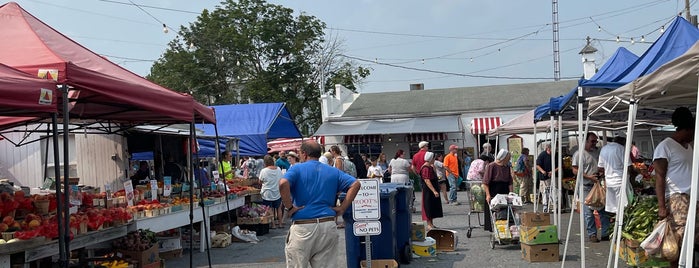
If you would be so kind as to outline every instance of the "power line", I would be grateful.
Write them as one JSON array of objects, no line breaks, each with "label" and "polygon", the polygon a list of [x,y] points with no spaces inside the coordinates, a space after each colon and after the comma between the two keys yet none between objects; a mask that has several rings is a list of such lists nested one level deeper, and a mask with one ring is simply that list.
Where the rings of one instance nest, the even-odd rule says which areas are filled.
[{"label": "power line", "polygon": [[[476,75],[435,70],[405,66],[388,63],[376,62],[366,59],[340,54],[340,56],[359,61],[366,62],[370,62],[375,64],[398,68],[403,69],[424,72],[440,74],[456,76],[475,78],[496,79],[526,80],[551,80],[553,77],[524,77],[502,76]],[[576,75],[572,77],[562,77],[565,79],[569,79],[578,78]]]},{"label": "power line", "polygon": [[145,5],[140,4],[138,5],[135,4],[129,0],[130,3],[123,2],[111,0],[99,0],[99,1],[111,3],[126,5],[134,5],[147,8],[162,10],[169,11],[184,13],[200,15],[201,13],[202,12],[197,12],[179,9],[168,8],[155,6]]}]

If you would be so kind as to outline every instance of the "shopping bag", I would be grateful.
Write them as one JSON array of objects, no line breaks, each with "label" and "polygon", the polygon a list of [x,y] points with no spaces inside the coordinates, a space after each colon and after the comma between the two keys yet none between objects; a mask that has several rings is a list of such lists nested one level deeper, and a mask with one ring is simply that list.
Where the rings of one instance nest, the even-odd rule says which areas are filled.
[{"label": "shopping bag", "polygon": [[640,245],[645,251],[647,255],[654,255],[660,252],[661,248],[662,248],[663,240],[667,226],[667,219],[665,219],[660,221],[656,224],[654,229],[643,241]]},{"label": "shopping bag", "polygon": [[459,176],[457,180],[457,190],[462,183],[464,179],[460,176]]},{"label": "shopping bag", "polygon": [[675,233],[672,229],[671,224],[667,223],[666,226],[662,244],[661,256],[666,260],[670,262],[676,262],[679,258],[680,251],[679,247],[678,238]]},{"label": "shopping bag", "polygon": [[601,186],[599,182],[596,182],[586,197],[584,201],[585,205],[586,205],[593,209],[600,209],[604,207],[605,206],[606,196],[606,190]]}]

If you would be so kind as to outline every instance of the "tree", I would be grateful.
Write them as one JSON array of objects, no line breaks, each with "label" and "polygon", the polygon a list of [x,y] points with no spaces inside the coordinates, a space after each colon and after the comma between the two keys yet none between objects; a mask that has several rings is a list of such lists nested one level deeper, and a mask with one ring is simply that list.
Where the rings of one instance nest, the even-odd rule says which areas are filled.
[{"label": "tree", "polygon": [[276,102],[285,102],[295,117],[295,121],[306,136],[320,126],[320,85],[332,85],[338,82],[353,90],[360,81],[369,75],[369,70],[341,57],[341,43],[335,36],[326,42],[324,32],[325,24],[317,18],[302,13],[295,17],[292,9],[267,3],[262,0],[226,0],[212,12],[204,10],[197,20],[186,27],[181,27],[178,37],[171,41],[167,50],[153,65],[148,79],[178,91],[192,94],[200,102],[212,105],[237,103]]}]

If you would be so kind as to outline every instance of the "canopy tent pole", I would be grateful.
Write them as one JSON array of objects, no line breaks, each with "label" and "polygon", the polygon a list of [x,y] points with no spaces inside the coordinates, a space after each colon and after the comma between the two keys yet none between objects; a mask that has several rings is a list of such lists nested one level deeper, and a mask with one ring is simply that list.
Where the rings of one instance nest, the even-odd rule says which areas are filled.
[{"label": "canopy tent pole", "polygon": [[537,131],[537,125],[535,121],[534,123],[534,128],[533,132],[534,140],[534,155],[533,153],[534,158],[532,172],[532,178],[534,186],[533,187],[534,200],[533,211],[537,213],[538,205],[538,196],[539,198],[538,189],[538,185],[539,187],[537,180],[538,174],[536,167],[536,159],[538,158],[539,152],[538,148]]},{"label": "canopy tent pole", "polygon": [[[689,208],[682,247],[679,262],[679,267],[687,267],[687,263],[691,267],[693,264],[693,258],[695,238],[694,234],[696,223],[696,213],[698,197],[696,193],[699,189],[697,182],[699,179],[699,167],[696,161],[699,157],[699,150],[693,149],[693,158],[694,160],[692,166],[690,194],[689,201]],[[695,142],[699,140],[699,134],[695,130],[694,139]],[[695,126],[698,125],[699,117],[695,116]],[[697,96],[697,107],[699,107],[699,93]]]},{"label": "canopy tent pole", "polygon": [[550,145],[551,153],[550,157],[551,163],[551,175],[549,179],[549,189],[547,198],[546,203],[546,210],[547,210],[554,206],[554,224],[559,230],[558,218],[555,213],[556,209],[555,204],[556,206],[555,199],[554,201],[556,191],[555,186],[555,181],[556,173],[554,172],[555,168],[555,158],[557,146],[556,143],[557,139],[556,138],[557,133],[556,132],[554,122],[554,115],[550,116],[551,139]]},{"label": "canopy tent pole", "polygon": [[[49,147],[49,143],[50,139],[49,138],[51,135],[51,124],[47,124],[46,137],[46,143],[44,159],[43,171],[43,175],[42,179],[46,179],[49,176],[48,171],[48,167]],[[53,113],[52,115],[52,122],[53,120]]]},{"label": "canopy tent pole", "polygon": [[[230,212],[229,197],[229,192],[225,176],[224,174],[219,174],[219,179],[223,181],[224,188],[226,199],[226,214],[228,222],[228,226],[224,229],[228,230],[232,223]],[[215,136],[215,148],[216,152],[215,153],[216,161],[221,169],[220,170],[223,170],[223,160],[220,156],[220,151],[219,136],[217,124],[214,124]],[[217,172],[219,169],[217,167]]]},{"label": "canopy tent pole", "polygon": [[[208,263],[209,267],[211,267],[210,241],[210,232],[207,223],[207,217],[203,202],[203,187],[204,187],[201,175],[196,183],[198,183],[199,193],[200,207],[202,214],[202,222],[205,239],[205,243]],[[197,145],[196,140],[196,130],[193,122],[190,127],[190,150]],[[197,174],[201,173],[200,171],[201,167],[199,167],[200,159],[199,161],[198,149],[192,153],[194,153],[194,158],[196,162],[194,164],[195,168],[191,167],[193,163],[188,163],[191,170],[196,170]],[[193,176],[191,180],[191,184],[194,185],[194,180],[195,176]],[[211,183],[210,179],[208,183]],[[228,200],[225,201],[228,202]]]},{"label": "canopy tent pole", "polygon": [[653,149],[656,147],[655,140],[654,142],[653,129],[651,128],[649,128],[649,133],[651,141],[651,145]]},{"label": "canopy tent pole", "polygon": [[[193,267],[193,252],[194,242],[193,235],[194,231],[193,220],[194,215],[193,198],[193,192],[194,190],[192,177],[193,173],[191,168],[186,169],[189,180],[189,239],[190,243],[189,244],[189,268]],[[188,166],[191,167],[192,160],[191,153],[192,155],[191,144],[192,131],[194,128],[194,124],[193,121],[190,125],[190,134],[189,138],[186,143],[187,147],[186,152]],[[201,230],[202,233],[206,230]]]},{"label": "canopy tent pole", "polygon": [[[558,196],[556,206],[557,206],[556,215],[558,219],[557,221],[559,226],[562,225],[561,218],[561,203],[564,196],[567,200],[567,193],[563,193],[562,182],[562,172],[563,168],[562,157],[562,117],[559,112],[558,118],[557,141],[557,157],[556,157],[559,169],[558,167],[556,182],[556,187]],[[557,232],[559,241],[561,237],[561,232]]]},{"label": "canopy tent pole", "polygon": [[496,156],[497,154],[498,153],[500,148],[499,143],[499,135],[496,135],[495,153]]},{"label": "canopy tent pole", "polygon": [[[583,131],[583,95],[582,88],[578,86],[578,99],[577,103],[578,117],[578,159],[573,159],[573,161],[577,161],[578,171],[576,175],[576,181],[572,206],[575,206],[575,201],[582,198],[584,196],[583,181],[584,163],[582,153],[585,149],[584,145],[587,140],[587,135],[589,127],[589,116],[586,123]],[[581,255],[581,267],[585,268],[585,248],[584,243],[586,235],[585,230],[583,202],[580,202],[580,206],[577,206],[580,215],[579,220]],[[572,224],[573,218],[573,208],[571,208],[570,218],[567,231],[563,257],[561,267],[565,267],[565,262]]]},{"label": "canopy tent pole", "polygon": [[478,144],[477,144],[476,148],[476,152],[478,152],[478,156],[480,156],[482,154],[481,150],[481,146],[480,135],[478,135],[476,134]]},{"label": "canopy tent pole", "polygon": [[624,169],[622,177],[622,181],[620,191],[620,197],[618,201],[617,212],[617,218],[615,222],[615,229],[614,234],[615,243],[611,243],[608,264],[608,268],[612,267],[611,266],[612,253],[614,256],[614,267],[618,268],[619,254],[613,254],[613,249],[614,245],[620,245],[621,239],[622,227],[624,219],[624,209],[628,203],[627,188],[629,172],[628,166],[631,164],[630,159],[630,155],[633,137],[633,134],[637,109],[637,101],[631,98],[629,106],[629,111],[625,146],[624,155]]},{"label": "canopy tent pole", "polygon": [[69,196],[70,190],[69,179],[70,175],[69,146],[69,104],[68,93],[69,89],[67,85],[63,84],[61,87],[63,100],[63,158],[63,169],[64,173],[63,184],[63,192],[64,196],[63,203],[64,209],[63,213],[64,231],[64,239],[66,258],[64,264],[68,267],[70,256],[70,217]]},{"label": "canopy tent pole", "polygon": [[67,255],[66,251],[65,242],[65,238],[64,234],[65,230],[63,227],[63,221],[60,219],[63,214],[62,201],[64,197],[61,196],[60,181],[61,174],[60,165],[60,158],[58,141],[58,123],[57,114],[53,113],[52,116],[52,139],[54,159],[54,168],[55,184],[57,204],[57,218],[59,238],[59,267],[68,267]]}]

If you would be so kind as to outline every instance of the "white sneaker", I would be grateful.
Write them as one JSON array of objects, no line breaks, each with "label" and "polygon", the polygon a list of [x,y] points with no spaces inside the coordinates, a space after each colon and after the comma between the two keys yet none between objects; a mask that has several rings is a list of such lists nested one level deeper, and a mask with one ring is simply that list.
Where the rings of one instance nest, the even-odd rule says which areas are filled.
[{"label": "white sneaker", "polygon": [[460,205],[460,203],[456,201],[452,201],[454,202],[450,202],[450,204],[456,206]]}]

